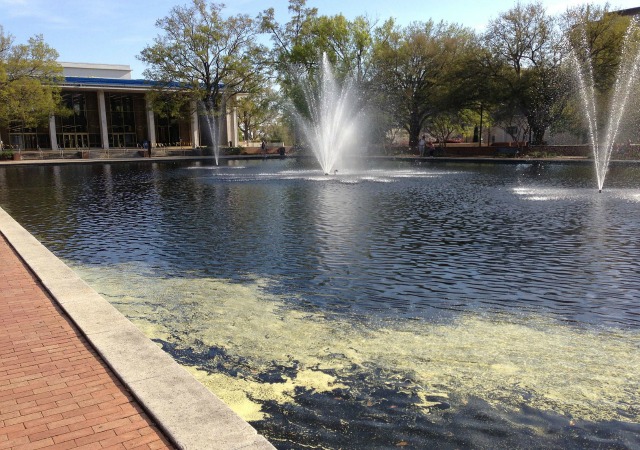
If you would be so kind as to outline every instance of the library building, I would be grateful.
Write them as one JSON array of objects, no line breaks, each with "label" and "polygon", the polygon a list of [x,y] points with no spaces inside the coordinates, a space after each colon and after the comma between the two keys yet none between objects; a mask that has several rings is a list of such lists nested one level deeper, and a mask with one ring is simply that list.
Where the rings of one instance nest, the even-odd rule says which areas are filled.
[{"label": "library building", "polygon": [[[131,79],[131,68],[127,65],[93,64],[62,62],[64,81],[61,86],[62,100],[73,113],[63,117],[52,116],[47,124],[32,128],[26,128],[21,123],[13,122],[5,129],[0,129],[0,138],[5,148],[20,150],[101,149],[132,148],[141,147],[143,143],[152,147],[185,147],[196,148],[202,145],[211,145],[211,140],[207,128],[196,113],[192,113],[189,120],[165,119],[154,114],[147,94],[152,88],[152,82],[140,79]],[[218,127],[219,144],[238,146],[237,113],[235,108],[226,108],[226,114],[221,117]]]}]

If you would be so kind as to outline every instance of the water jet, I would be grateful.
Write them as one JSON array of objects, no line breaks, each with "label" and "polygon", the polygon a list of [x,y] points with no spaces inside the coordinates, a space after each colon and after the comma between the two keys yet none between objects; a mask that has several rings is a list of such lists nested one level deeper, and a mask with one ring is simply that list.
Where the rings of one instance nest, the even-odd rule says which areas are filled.
[{"label": "water jet", "polygon": [[308,110],[308,114],[298,111],[293,112],[294,116],[325,175],[332,173],[335,165],[348,150],[356,147],[356,130],[361,127],[361,112],[360,103],[357,98],[354,80],[349,75],[342,84],[337,81],[327,55],[323,54],[317,79],[313,79],[308,75],[304,76],[299,80],[299,84],[303,91],[305,105]]},{"label": "water jet", "polygon": [[202,111],[202,116],[206,125],[203,130],[210,141],[210,143],[216,166],[219,165],[219,160],[218,125],[216,115],[215,115],[213,106],[208,104],[208,102],[200,102],[200,107]]},{"label": "water jet", "polygon": [[582,104],[588,124],[589,140],[593,154],[599,192],[602,190],[613,150],[622,126],[631,93],[636,82],[637,74],[640,67],[640,48],[634,38],[640,30],[636,19],[632,19],[624,37],[620,62],[615,80],[607,114],[608,119],[604,129],[603,138],[600,132],[598,122],[597,97],[594,79],[594,70],[585,26],[580,27],[580,43],[572,43],[570,54],[575,72]]}]

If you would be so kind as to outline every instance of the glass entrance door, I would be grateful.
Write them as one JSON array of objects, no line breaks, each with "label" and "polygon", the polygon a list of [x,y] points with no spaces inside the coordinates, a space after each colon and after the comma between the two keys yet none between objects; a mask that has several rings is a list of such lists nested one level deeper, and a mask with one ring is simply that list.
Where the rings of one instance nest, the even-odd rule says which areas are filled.
[{"label": "glass entrance door", "polygon": [[110,148],[132,148],[137,146],[136,136],[135,133],[109,133],[109,144]]},{"label": "glass entrance door", "polygon": [[89,148],[89,137],[88,133],[62,133],[61,138],[60,147],[67,149],[82,148]]}]

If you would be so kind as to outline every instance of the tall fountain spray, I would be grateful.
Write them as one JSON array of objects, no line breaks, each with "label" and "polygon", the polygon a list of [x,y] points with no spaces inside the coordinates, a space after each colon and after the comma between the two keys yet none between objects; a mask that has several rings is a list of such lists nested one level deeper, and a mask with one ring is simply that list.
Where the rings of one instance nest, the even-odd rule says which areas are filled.
[{"label": "tall fountain spray", "polygon": [[219,161],[219,150],[218,127],[218,122],[212,106],[207,106],[206,102],[201,102],[200,105],[202,112],[201,116],[206,126],[205,130],[208,134],[208,138],[209,138],[215,160],[215,164],[218,165]]},{"label": "tall fountain spray", "polygon": [[301,80],[301,85],[309,112],[308,116],[299,112],[295,112],[296,119],[321,167],[325,174],[331,174],[335,169],[336,164],[347,150],[356,146],[356,133],[361,121],[359,102],[357,97],[353,79],[348,77],[341,86],[336,80],[330,63],[327,56],[323,54],[318,80],[311,80],[307,77]]},{"label": "tall fountain spray", "polygon": [[588,56],[588,48],[585,26],[581,27],[581,39],[579,45],[574,45],[571,50],[571,56],[578,82],[583,107],[588,124],[589,138],[593,153],[598,187],[600,193],[603,187],[612,153],[624,118],[626,109],[638,75],[637,73],[640,68],[640,48],[634,38],[638,34],[639,28],[637,20],[633,19],[627,29],[620,58],[620,63],[610,99],[608,118],[603,133],[599,131],[597,101],[592,62]]}]

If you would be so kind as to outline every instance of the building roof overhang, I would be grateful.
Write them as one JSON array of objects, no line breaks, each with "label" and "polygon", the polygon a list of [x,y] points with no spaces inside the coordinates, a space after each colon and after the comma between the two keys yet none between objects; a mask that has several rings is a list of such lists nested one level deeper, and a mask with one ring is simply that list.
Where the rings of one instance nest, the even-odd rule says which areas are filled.
[{"label": "building roof overhang", "polygon": [[120,79],[110,78],[88,77],[65,77],[65,81],[60,84],[63,89],[93,90],[116,91],[126,91],[130,92],[141,91],[148,91],[159,85],[151,80],[135,79]]},{"label": "building roof overhang", "polygon": [[[64,80],[60,85],[62,89],[87,90],[119,91],[120,92],[145,92],[160,87],[167,88],[171,90],[178,90],[185,86],[177,82],[163,83],[151,80],[139,79],[122,79],[94,77],[80,77],[66,76]],[[220,88],[224,90],[224,85],[220,83]]]}]

